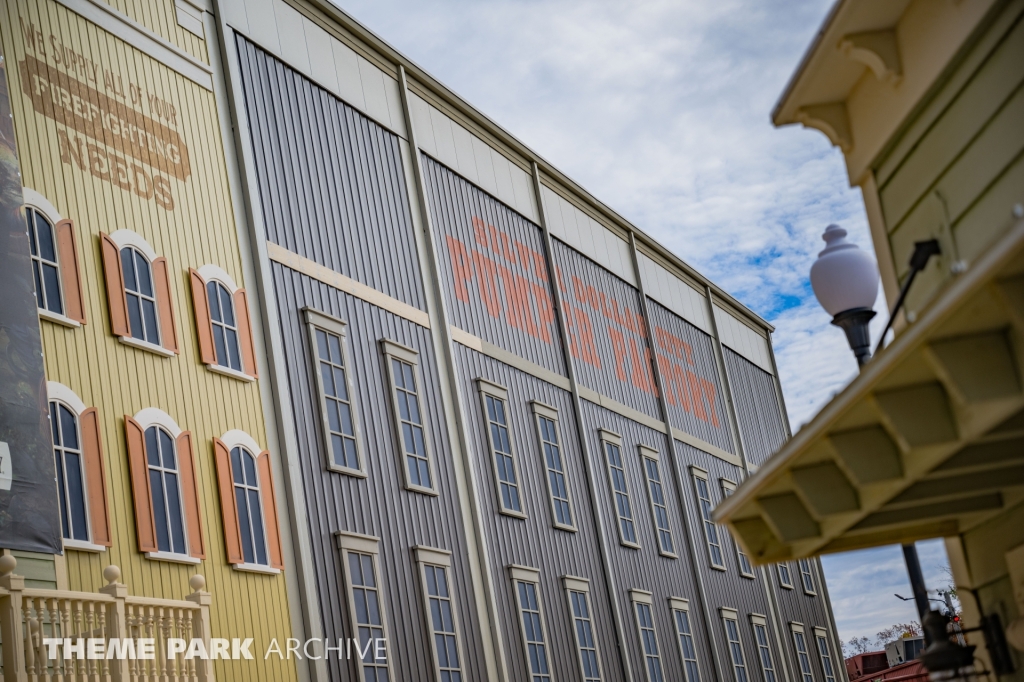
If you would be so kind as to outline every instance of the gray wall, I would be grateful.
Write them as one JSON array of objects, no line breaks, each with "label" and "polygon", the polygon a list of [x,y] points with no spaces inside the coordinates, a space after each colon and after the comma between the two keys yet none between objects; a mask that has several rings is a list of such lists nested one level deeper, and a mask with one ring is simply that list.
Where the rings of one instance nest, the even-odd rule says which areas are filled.
[{"label": "gray wall", "polygon": [[753,466],[761,466],[787,439],[786,425],[778,402],[774,377],[730,349],[723,348],[725,363],[734,395],[737,417],[747,459]]}]

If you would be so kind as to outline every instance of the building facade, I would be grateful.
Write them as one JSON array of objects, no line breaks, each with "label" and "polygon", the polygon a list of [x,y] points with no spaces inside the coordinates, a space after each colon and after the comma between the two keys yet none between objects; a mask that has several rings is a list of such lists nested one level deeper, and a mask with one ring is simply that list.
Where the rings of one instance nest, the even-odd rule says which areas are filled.
[{"label": "building facade", "polygon": [[710,516],[712,511],[789,436],[766,324],[332,4],[302,0],[222,0],[212,9],[220,28],[227,129],[233,131],[240,187],[264,324],[274,402],[266,405],[286,456],[284,494],[292,514],[300,615],[307,636],[339,640],[386,637],[388,655],[302,661],[315,679],[662,680],[792,680],[831,682],[844,673],[821,568],[815,559],[756,568]]}]

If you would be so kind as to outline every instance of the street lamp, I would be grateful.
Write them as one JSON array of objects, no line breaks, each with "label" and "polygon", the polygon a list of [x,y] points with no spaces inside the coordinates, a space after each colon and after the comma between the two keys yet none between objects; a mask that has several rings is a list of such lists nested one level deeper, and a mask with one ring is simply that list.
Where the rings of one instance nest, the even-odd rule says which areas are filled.
[{"label": "street lamp", "polygon": [[864,366],[871,357],[869,322],[876,314],[873,308],[878,292],[879,271],[876,263],[871,256],[846,240],[847,230],[832,223],[826,229],[822,236],[827,245],[820,253],[811,268],[810,279],[816,297],[824,309],[833,316],[832,324],[843,329],[860,366]]}]

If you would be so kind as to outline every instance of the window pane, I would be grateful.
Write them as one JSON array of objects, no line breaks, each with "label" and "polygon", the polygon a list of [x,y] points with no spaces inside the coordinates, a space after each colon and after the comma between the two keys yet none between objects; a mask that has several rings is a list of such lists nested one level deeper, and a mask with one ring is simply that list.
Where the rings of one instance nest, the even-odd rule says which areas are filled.
[{"label": "window pane", "polygon": [[121,249],[120,253],[122,268],[122,272],[126,290],[135,292],[139,292],[138,284],[136,279],[134,254],[131,248],[126,247]]},{"label": "window pane", "polygon": [[172,473],[164,473],[168,506],[168,514],[170,518],[170,526],[173,551],[182,554],[186,553],[186,548],[184,536],[184,528],[177,475]]},{"label": "window pane", "polygon": [[166,432],[161,429],[156,429],[158,433],[159,437],[163,466],[168,469],[177,470],[175,457],[174,444],[170,436]]},{"label": "window pane", "polygon": [[133,338],[144,338],[144,329],[142,319],[141,301],[137,295],[131,294],[127,294],[126,299],[129,322],[129,330]]},{"label": "window pane", "polygon": [[233,300],[227,289],[222,285],[218,284],[218,288],[221,301],[221,311],[223,315],[223,320],[225,324],[232,327],[236,326],[235,320]]},{"label": "window pane", "polygon": [[207,296],[210,312],[211,320],[215,322],[222,322],[223,318],[220,306],[220,301],[217,289],[219,285],[214,281],[207,282]]},{"label": "window pane", "polygon": [[138,279],[139,292],[144,296],[153,298],[154,294],[150,264],[141,253],[134,251],[135,260],[135,267]]},{"label": "window pane", "polygon": [[59,275],[57,267],[52,265],[42,264],[42,273],[43,283],[45,290],[46,304],[46,308],[52,312],[63,314],[60,290]]},{"label": "window pane", "polygon": [[247,563],[254,563],[254,558],[253,543],[248,506],[244,487],[236,485],[235,490],[236,507],[238,514],[240,534],[244,561]]},{"label": "window pane", "polygon": [[164,497],[164,488],[162,484],[162,475],[160,471],[151,468],[149,473],[157,538],[157,546],[160,551],[171,551],[171,545],[167,514],[167,508]]},{"label": "window pane", "polygon": [[268,565],[267,551],[262,514],[260,493],[258,489],[252,488],[247,490],[249,501],[249,506],[251,517],[252,529],[256,563],[263,565]]},{"label": "window pane", "polygon": [[[142,307],[143,320],[145,327],[145,333],[144,340],[155,344],[159,344],[157,314],[155,301],[146,299],[142,299],[141,303]],[[135,335],[133,329],[133,336]]]}]

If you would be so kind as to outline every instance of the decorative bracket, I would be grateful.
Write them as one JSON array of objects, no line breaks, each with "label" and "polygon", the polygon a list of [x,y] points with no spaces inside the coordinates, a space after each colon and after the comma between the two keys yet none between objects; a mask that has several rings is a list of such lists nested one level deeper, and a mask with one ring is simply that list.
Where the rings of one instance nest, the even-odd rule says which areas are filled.
[{"label": "decorative bracket", "polygon": [[848,153],[852,147],[852,140],[850,126],[845,101],[803,106],[796,113],[796,119],[806,127],[814,128],[824,133],[834,145],[839,146],[844,153]]},{"label": "decorative bracket", "polygon": [[862,63],[872,70],[879,81],[895,85],[902,79],[902,69],[895,31],[891,29],[848,34],[841,39],[838,45],[841,52],[848,57]]}]

